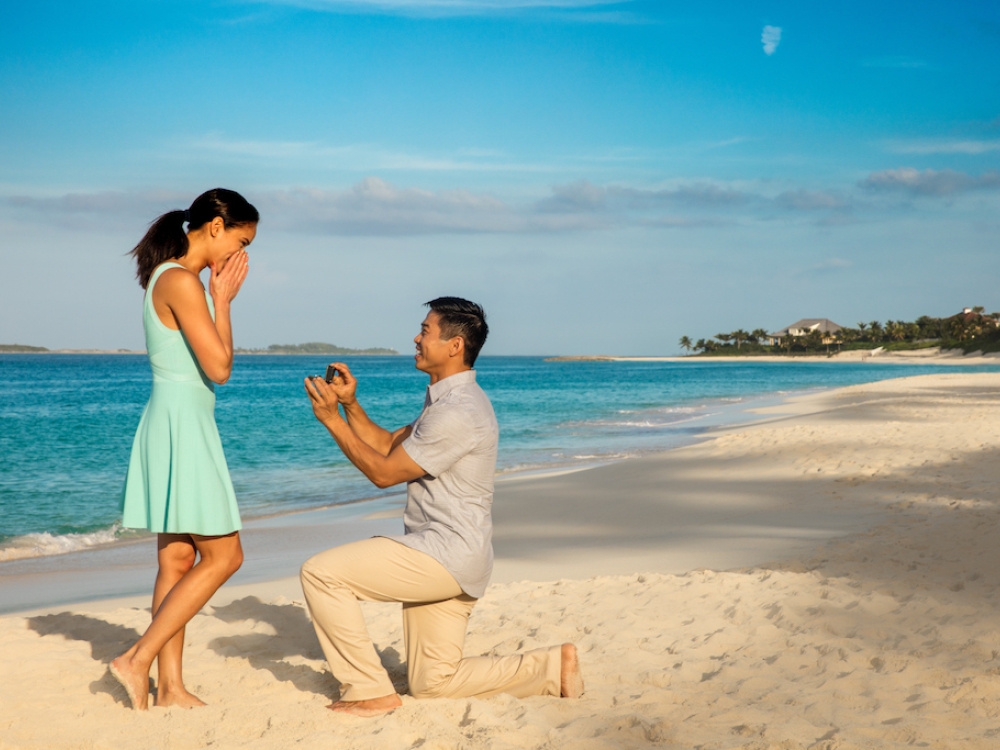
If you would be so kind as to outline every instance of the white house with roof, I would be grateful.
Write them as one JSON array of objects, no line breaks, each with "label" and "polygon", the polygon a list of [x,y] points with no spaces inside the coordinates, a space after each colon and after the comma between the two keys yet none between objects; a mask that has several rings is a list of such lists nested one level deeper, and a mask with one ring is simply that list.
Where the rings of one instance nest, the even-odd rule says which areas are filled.
[{"label": "white house with roof", "polygon": [[842,326],[826,318],[820,319],[802,319],[781,330],[768,334],[768,343],[773,346],[784,336],[803,337],[814,331],[819,331],[823,336],[823,344],[832,343],[834,334],[842,330]]}]

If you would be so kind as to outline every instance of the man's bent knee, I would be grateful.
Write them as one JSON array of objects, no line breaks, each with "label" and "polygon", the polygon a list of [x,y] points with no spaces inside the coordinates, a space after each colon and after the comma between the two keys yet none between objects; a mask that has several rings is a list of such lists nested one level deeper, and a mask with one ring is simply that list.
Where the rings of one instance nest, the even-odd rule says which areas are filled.
[{"label": "man's bent knee", "polygon": [[321,574],[323,570],[316,562],[319,555],[316,555],[306,561],[301,566],[299,575],[301,583],[314,582],[321,578]]},{"label": "man's bent knee", "polygon": [[334,588],[350,588],[340,577],[334,570],[321,564],[322,552],[306,561],[300,568],[299,578],[304,590],[307,594],[310,587],[327,589]]},{"label": "man's bent knee", "polygon": [[420,699],[445,697],[447,690],[456,671],[452,666],[441,665],[436,668],[424,671],[417,675],[411,675],[409,681],[409,692],[412,697]]}]

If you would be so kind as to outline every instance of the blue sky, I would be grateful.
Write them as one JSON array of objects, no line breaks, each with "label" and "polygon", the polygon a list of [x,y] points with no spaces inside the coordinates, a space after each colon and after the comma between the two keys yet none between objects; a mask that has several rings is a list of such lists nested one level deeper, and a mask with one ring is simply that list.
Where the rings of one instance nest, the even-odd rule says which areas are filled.
[{"label": "blue sky", "polygon": [[1000,310],[994,266],[1000,223],[1000,12],[995,3],[700,3],[576,0],[354,0],[52,3],[8,6],[0,36],[0,342],[62,347],[141,348],[140,291],[125,255],[158,213],[188,204],[203,189],[222,185],[244,192],[263,212],[250,275],[234,313],[238,346],[319,340],[351,346],[409,346],[424,301],[442,293],[481,300],[492,319],[491,353],[675,354],[681,334],[697,338],[737,328],[780,328],[801,317],[828,317],[840,323],[950,314],[969,304]]}]

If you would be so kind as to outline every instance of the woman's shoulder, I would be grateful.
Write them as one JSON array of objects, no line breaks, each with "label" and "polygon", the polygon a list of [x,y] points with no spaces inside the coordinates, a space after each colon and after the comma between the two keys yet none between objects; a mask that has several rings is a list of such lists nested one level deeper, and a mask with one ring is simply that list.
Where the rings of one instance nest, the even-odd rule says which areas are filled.
[{"label": "woman's shoulder", "polygon": [[204,293],[204,287],[198,275],[181,265],[171,262],[167,262],[159,266],[154,273],[159,272],[158,285],[165,291],[176,291],[182,293],[195,292]]}]

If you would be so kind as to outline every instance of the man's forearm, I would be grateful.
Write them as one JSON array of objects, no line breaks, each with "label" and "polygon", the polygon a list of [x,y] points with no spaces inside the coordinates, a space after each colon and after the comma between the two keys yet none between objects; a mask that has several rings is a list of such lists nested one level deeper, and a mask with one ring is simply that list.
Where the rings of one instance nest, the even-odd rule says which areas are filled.
[{"label": "man's forearm", "polygon": [[[338,415],[322,422],[346,457],[372,482],[381,488],[391,486],[403,480],[389,476],[384,470],[386,460],[386,456],[382,454],[374,447],[370,445],[356,432],[354,427]],[[375,424],[368,419],[368,423],[379,429]]]},{"label": "man's forearm", "polygon": [[357,400],[349,404],[342,404],[346,417],[347,424],[356,436],[368,446],[383,456],[387,456],[392,447],[393,438],[392,433],[373,422],[368,416]]}]

